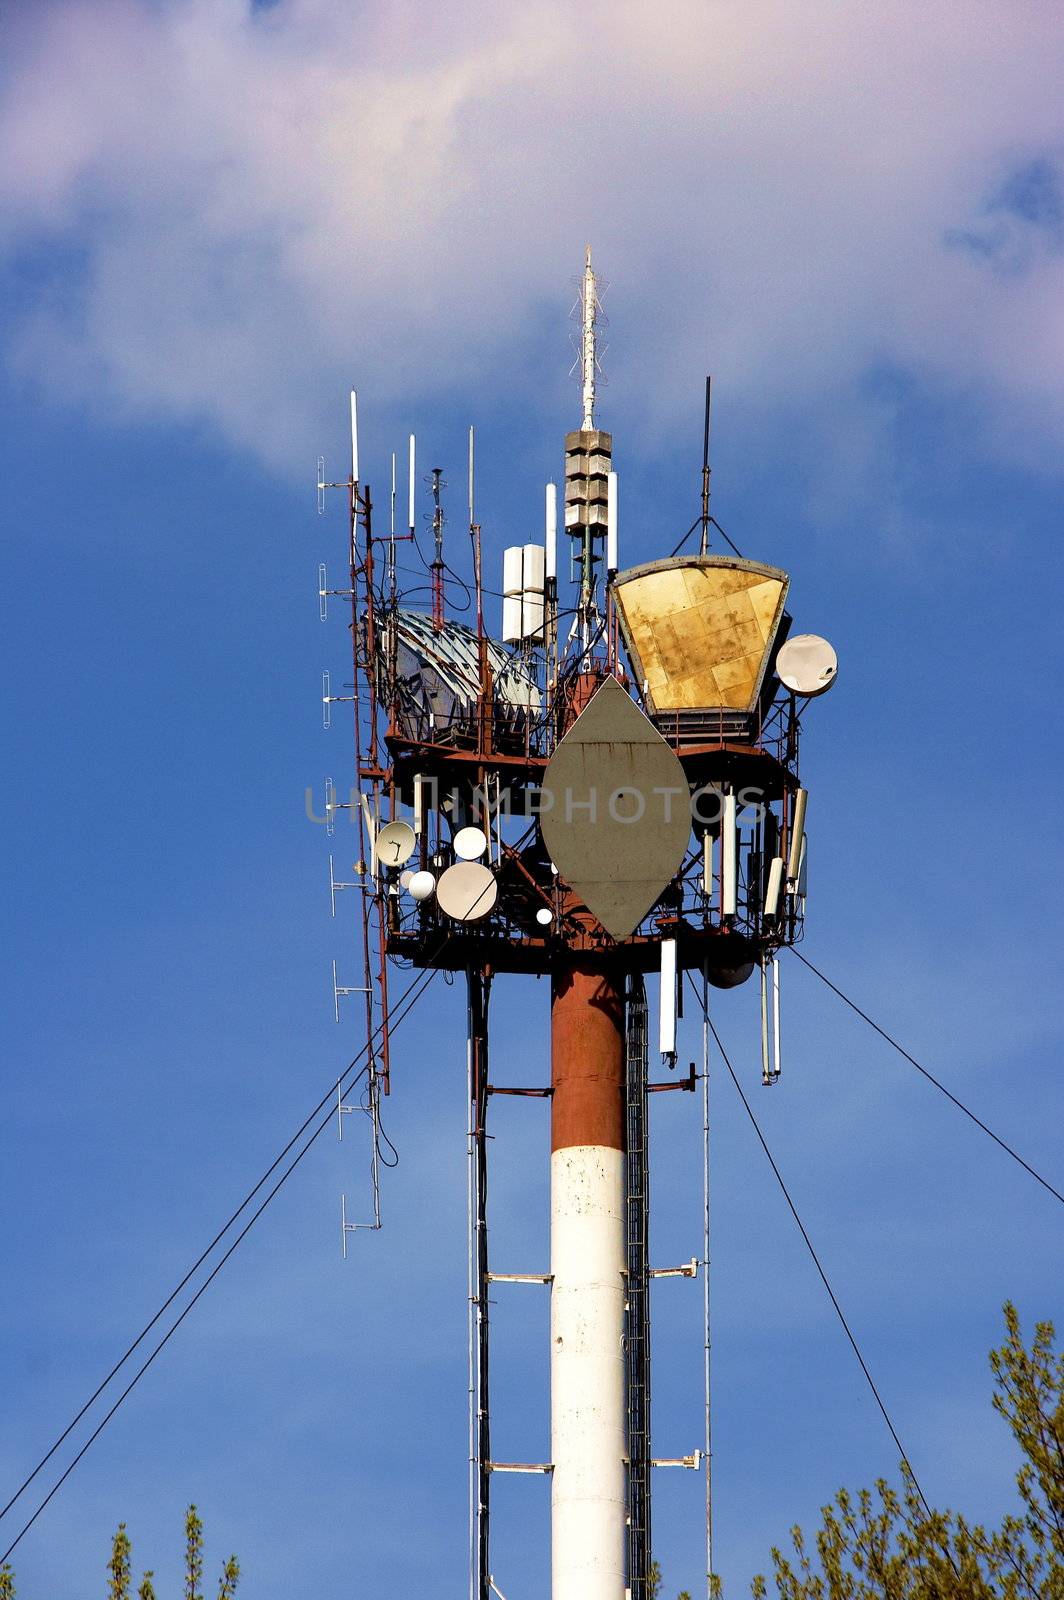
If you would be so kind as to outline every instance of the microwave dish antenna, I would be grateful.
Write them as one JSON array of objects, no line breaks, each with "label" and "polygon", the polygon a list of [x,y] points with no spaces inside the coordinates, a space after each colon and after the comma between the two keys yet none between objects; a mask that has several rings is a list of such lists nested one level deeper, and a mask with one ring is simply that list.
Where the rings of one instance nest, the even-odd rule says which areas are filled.
[{"label": "microwave dish antenna", "polygon": [[487,835],[480,827],[468,826],[460,829],[454,836],[453,847],[455,855],[462,861],[477,861],[485,855],[488,847]]},{"label": "microwave dish antenna", "polygon": [[401,821],[393,821],[384,825],[377,834],[374,846],[374,856],[377,863],[386,867],[401,867],[411,858],[416,847],[417,840],[414,830],[408,823]]},{"label": "microwave dish antenna", "polygon": [[478,862],[461,861],[445,870],[437,884],[437,900],[442,911],[456,921],[467,922],[481,919],[494,908],[497,897],[497,883],[490,870]]},{"label": "microwave dish antenna", "polygon": [[816,697],[828,691],[836,680],[838,665],[836,652],[827,640],[814,634],[803,634],[790,637],[777,654],[775,670],[780,682],[793,693],[810,698]]}]

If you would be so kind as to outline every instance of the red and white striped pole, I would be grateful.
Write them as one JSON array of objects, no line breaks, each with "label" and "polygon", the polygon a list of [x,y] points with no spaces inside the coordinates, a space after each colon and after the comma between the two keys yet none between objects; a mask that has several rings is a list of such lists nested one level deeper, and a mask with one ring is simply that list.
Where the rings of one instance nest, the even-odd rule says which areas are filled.
[{"label": "red and white striped pole", "polygon": [[551,1330],[552,1600],[624,1600],[626,1535],[624,1329],[625,1286],[624,1105],[625,1083],[623,977],[577,957],[555,973],[552,982]]}]

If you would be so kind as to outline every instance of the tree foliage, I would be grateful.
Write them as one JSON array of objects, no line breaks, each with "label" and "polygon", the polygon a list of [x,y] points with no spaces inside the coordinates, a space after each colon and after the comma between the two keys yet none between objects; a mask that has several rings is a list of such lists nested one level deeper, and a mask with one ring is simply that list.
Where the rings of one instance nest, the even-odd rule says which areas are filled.
[{"label": "tree foliage", "polygon": [[[132,1600],[132,1546],[125,1523],[120,1523],[112,1539],[111,1555],[106,1568],[108,1576],[108,1600]],[[185,1524],[185,1594],[188,1600],[204,1600],[200,1591],[203,1569],[203,1526],[194,1504],[187,1508]],[[234,1554],[224,1564],[219,1581],[218,1600],[234,1600],[241,1569]],[[15,1578],[11,1568],[5,1564],[0,1570],[0,1600],[16,1600]],[[153,1571],[146,1570],[136,1591],[137,1600],[157,1600],[153,1579]]]},{"label": "tree foliage", "polygon": [[[1005,1304],[1005,1342],[989,1357],[995,1382],[994,1407],[1007,1422],[1024,1458],[1016,1479],[1023,1514],[1006,1516],[995,1530],[971,1523],[963,1515],[926,1509],[912,1476],[903,1464],[900,1494],[884,1481],[854,1497],[843,1489],[822,1512],[822,1523],[811,1545],[797,1526],[791,1532],[791,1551],[772,1550],[773,1577],[779,1600],[1064,1600],[1064,1354],[1054,1354],[1054,1327],[1048,1322],[1037,1323],[1030,1348],[1025,1345],[1015,1306]],[[766,1597],[769,1585],[759,1576],[751,1587],[754,1597]]]},{"label": "tree foliage", "polygon": [[[844,1489],[821,1511],[822,1522],[811,1542],[799,1527],[792,1528],[790,1550],[772,1549],[772,1578],[779,1600],[1064,1600],[1064,1353],[1055,1353],[1053,1324],[1038,1322],[1029,1347],[1025,1344],[1017,1311],[1011,1303],[1005,1305],[1005,1340],[989,1357],[994,1380],[993,1406],[1008,1425],[1024,1459],[1016,1478],[1022,1514],[1008,1516],[993,1530],[953,1513],[928,1509],[907,1466],[902,1462],[900,1492],[883,1480],[854,1496]],[[750,1585],[755,1600],[767,1600],[770,1584],[760,1575]],[[662,1573],[656,1561],[651,1569],[652,1595],[657,1600],[662,1588]],[[721,1595],[720,1580],[713,1578],[710,1592]],[[691,1600],[686,1590],[678,1600]]]}]

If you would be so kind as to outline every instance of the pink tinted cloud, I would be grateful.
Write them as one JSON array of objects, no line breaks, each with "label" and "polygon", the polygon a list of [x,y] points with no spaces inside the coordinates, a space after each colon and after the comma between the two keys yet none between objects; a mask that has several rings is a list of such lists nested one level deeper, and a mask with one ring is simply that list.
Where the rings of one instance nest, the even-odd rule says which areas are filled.
[{"label": "pink tinted cloud", "polygon": [[593,238],[626,319],[617,379],[630,367],[648,426],[664,426],[705,360],[748,406],[846,403],[869,364],[890,362],[1024,418],[1025,449],[1057,446],[1064,423],[1061,311],[1064,260],[1049,238],[1029,224],[1023,271],[1009,275],[948,237],[974,227],[1000,173],[1042,154],[1054,160],[1064,141],[1059,99],[1064,36],[1050,7],[997,0],[966,5],[887,0],[872,8],[825,0],[676,0],[653,9],[640,0],[436,8],[372,0],[289,0],[254,14],[239,0],[87,0],[43,10],[22,31],[0,98],[0,248],[53,239],[84,248],[85,274],[13,330],[12,357],[42,380],[122,410],[204,418],[232,439],[295,463],[313,447],[321,395],[354,375],[384,404],[462,380],[486,394],[503,382],[534,308],[563,300],[585,236]]}]

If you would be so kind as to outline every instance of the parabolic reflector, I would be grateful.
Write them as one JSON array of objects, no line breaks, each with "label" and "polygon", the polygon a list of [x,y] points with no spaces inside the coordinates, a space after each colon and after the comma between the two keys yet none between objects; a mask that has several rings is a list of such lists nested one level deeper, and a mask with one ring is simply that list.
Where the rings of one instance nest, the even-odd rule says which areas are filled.
[{"label": "parabolic reflector", "polygon": [[651,711],[723,709],[751,712],[757,701],[783,612],[790,578],[780,569],[730,556],[694,556],[655,561],[618,574],[613,589],[626,646],[644,689],[644,700]]},{"label": "parabolic reflector", "polygon": [[615,940],[627,939],[672,880],[684,858],[691,831],[690,793],[683,769],[675,753],[616,679],[607,677],[560,742],[543,775],[540,818],[544,840],[559,873]]}]

